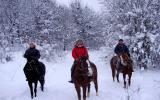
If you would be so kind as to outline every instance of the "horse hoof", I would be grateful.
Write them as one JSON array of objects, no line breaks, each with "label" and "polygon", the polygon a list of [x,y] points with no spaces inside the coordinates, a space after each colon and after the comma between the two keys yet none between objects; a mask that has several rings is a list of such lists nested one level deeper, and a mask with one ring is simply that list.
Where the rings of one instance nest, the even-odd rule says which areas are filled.
[{"label": "horse hoof", "polygon": [[41,91],[44,92],[44,90],[45,89],[41,88]]},{"label": "horse hoof", "polygon": [[99,96],[98,92],[97,94],[96,92],[96,96]]},{"label": "horse hoof", "polygon": [[89,94],[88,92],[87,97],[90,97],[90,93]]}]

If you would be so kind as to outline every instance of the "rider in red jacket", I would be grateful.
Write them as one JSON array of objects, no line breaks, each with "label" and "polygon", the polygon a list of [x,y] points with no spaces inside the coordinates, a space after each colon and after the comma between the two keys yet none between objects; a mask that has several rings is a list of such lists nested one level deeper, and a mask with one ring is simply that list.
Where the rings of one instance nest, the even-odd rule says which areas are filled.
[{"label": "rider in red jacket", "polygon": [[73,83],[73,79],[72,78],[75,67],[76,61],[77,61],[82,57],[86,57],[88,60],[88,51],[86,47],[85,48],[84,44],[82,40],[77,40],[75,46],[72,51],[72,56],[74,59],[75,60],[73,66],[72,64],[71,73],[71,81],[68,82]]},{"label": "rider in red jacket", "polygon": [[73,48],[72,53],[72,58],[73,56],[74,60],[77,60],[82,57],[87,57],[88,56],[88,52],[86,48],[87,47],[85,47],[81,44],[79,44]]}]

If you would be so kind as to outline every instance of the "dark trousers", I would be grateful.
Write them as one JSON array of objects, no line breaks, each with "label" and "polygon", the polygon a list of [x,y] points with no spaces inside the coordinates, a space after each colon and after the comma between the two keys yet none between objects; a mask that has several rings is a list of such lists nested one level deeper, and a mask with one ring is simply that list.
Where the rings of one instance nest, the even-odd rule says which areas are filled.
[{"label": "dark trousers", "polygon": [[75,70],[76,62],[75,60],[71,68],[71,79],[73,79],[73,75]]}]

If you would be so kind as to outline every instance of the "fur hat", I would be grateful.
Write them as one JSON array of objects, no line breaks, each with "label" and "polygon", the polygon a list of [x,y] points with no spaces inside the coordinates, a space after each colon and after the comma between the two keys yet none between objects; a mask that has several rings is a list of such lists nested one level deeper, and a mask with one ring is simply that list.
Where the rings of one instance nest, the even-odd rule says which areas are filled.
[{"label": "fur hat", "polygon": [[121,40],[123,43],[123,39],[119,39],[119,43]]},{"label": "fur hat", "polygon": [[82,39],[78,39],[75,44],[75,46],[82,45],[84,46],[83,40]]},{"label": "fur hat", "polygon": [[29,42],[29,47],[32,48],[36,48],[36,44],[32,42],[30,44]]}]

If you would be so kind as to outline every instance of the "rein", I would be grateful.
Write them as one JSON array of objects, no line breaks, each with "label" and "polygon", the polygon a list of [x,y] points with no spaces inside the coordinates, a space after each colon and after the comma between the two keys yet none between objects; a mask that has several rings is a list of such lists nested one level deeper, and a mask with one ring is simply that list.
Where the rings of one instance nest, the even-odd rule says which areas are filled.
[{"label": "rein", "polygon": [[36,63],[34,62],[36,61],[32,60],[29,62],[28,63],[30,67],[27,69],[31,71],[32,70],[34,70],[32,63]]}]

